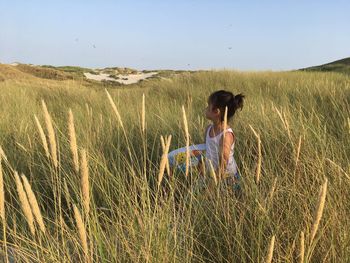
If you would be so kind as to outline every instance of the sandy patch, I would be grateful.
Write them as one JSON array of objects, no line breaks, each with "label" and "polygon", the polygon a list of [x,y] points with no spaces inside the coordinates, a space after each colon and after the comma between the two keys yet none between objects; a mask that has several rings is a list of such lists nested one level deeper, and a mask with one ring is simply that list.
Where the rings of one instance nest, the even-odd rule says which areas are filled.
[{"label": "sandy patch", "polygon": [[142,73],[123,75],[120,74],[116,75],[118,79],[113,78],[108,74],[104,73],[94,74],[88,73],[84,73],[85,77],[88,79],[99,81],[105,80],[118,82],[124,84],[132,84],[137,83],[141,80],[143,80],[151,77],[159,73],[157,72],[151,72],[147,73]]}]

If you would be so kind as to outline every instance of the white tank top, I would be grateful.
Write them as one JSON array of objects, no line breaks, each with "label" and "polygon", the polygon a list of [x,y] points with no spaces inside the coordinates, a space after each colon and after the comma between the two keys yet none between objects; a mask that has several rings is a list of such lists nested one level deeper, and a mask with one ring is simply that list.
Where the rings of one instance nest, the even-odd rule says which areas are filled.
[{"label": "white tank top", "polygon": [[[211,162],[214,168],[214,169],[218,169],[219,165],[220,155],[220,142],[222,135],[223,137],[223,132],[220,133],[213,137],[210,137],[210,131],[213,127],[213,125],[212,125],[207,129],[206,138],[206,167],[207,171],[211,171],[210,170],[209,160]],[[233,156],[234,152],[234,146],[235,142],[233,142],[233,143],[230,150],[228,161],[225,172],[229,175],[236,175],[237,173],[237,165],[235,160]],[[225,132],[231,132],[233,135],[233,132],[231,128],[227,128]]]}]

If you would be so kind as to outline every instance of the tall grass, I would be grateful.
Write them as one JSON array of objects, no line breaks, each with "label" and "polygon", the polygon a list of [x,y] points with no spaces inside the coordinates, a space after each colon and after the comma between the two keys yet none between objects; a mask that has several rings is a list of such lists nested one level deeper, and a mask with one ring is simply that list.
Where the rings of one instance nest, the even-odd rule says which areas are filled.
[{"label": "tall grass", "polygon": [[[135,262],[343,262],[350,258],[349,242],[350,214],[350,145],[349,128],[350,106],[350,79],[340,74],[296,72],[280,72],[244,73],[227,71],[211,72],[181,73],[167,80],[154,79],[123,88],[106,90],[74,80],[59,81],[22,78],[9,78],[0,83],[0,112],[0,152],[3,180],[5,214],[1,213],[3,228],[1,261],[10,260],[38,262]],[[207,124],[203,111],[209,94],[213,91],[222,88],[246,94],[245,108],[228,124],[234,129],[236,140],[235,155],[242,178],[240,194],[223,186],[213,173],[204,175],[205,181],[214,187],[214,192],[203,189],[203,178],[195,170],[187,169],[188,175],[173,170],[171,177],[166,169],[167,161],[161,156],[170,150],[192,144],[202,143],[204,130]],[[39,123],[46,122],[46,133]],[[28,176],[21,179],[15,171]],[[165,134],[171,135],[160,141],[160,136]]]}]

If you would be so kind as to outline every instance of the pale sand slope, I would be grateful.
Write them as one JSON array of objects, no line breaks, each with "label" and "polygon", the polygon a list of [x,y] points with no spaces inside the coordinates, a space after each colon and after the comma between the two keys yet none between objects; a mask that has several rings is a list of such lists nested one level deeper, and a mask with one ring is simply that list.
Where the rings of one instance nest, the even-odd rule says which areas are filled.
[{"label": "pale sand slope", "polygon": [[98,81],[106,80],[109,81],[115,81],[124,84],[131,84],[139,82],[141,80],[143,80],[158,74],[158,72],[151,72],[147,73],[142,73],[123,75],[118,75],[116,76],[120,79],[111,78],[109,75],[109,74],[102,73],[98,74],[84,73],[85,77],[88,79],[90,79]]}]

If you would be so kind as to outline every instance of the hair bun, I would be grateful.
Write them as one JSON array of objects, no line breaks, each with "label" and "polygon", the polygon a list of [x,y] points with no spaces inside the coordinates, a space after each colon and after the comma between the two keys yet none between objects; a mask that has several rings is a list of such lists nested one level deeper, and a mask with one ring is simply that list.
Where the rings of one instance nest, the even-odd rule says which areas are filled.
[{"label": "hair bun", "polygon": [[233,103],[235,110],[240,109],[242,110],[243,109],[244,99],[245,96],[241,93],[240,94],[234,95],[233,96],[232,101],[233,99]]}]

